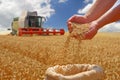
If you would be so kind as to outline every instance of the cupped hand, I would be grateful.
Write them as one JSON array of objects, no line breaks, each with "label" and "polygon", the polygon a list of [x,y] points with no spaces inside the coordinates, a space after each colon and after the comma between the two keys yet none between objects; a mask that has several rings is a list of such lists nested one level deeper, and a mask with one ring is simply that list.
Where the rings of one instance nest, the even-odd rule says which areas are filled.
[{"label": "cupped hand", "polygon": [[91,39],[97,34],[98,30],[98,28],[97,23],[94,22],[90,23],[89,28],[89,30],[88,31],[84,33],[84,39],[86,40],[87,38],[87,40]]},{"label": "cupped hand", "polygon": [[74,30],[73,29],[71,25],[72,22],[76,23],[83,24],[87,23],[87,18],[86,20],[85,16],[79,15],[74,15],[68,19],[67,22],[68,29],[70,33]]},{"label": "cupped hand", "polygon": [[85,16],[81,15],[74,15],[70,17],[67,22],[73,22],[81,24],[87,23],[87,18]]}]

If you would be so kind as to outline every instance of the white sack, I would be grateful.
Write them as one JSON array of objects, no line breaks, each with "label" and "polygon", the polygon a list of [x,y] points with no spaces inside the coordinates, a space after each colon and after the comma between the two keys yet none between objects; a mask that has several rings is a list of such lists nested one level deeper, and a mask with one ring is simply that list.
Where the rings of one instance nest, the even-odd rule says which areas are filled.
[{"label": "white sack", "polygon": [[58,65],[53,67],[48,68],[46,71],[45,80],[103,80],[104,78],[104,74],[103,70],[100,66],[96,65],[84,64],[69,64],[67,65],[61,65],[63,66]]}]

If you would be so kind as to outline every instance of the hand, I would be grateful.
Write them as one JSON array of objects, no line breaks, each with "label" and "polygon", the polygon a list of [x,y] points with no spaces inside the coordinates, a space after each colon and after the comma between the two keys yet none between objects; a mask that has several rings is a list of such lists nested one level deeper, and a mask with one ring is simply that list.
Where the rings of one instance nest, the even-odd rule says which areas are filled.
[{"label": "hand", "polygon": [[93,22],[90,24],[89,30],[84,34],[84,39],[91,39],[97,34],[99,27],[98,29],[97,23]]},{"label": "hand", "polygon": [[87,18],[85,16],[81,15],[73,15],[73,16],[69,18],[67,22],[72,22],[82,24],[87,23]]},{"label": "hand", "polygon": [[67,23],[68,29],[70,33],[74,30],[73,29],[71,25],[71,22],[82,24],[87,23],[87,18],[86,20],[85,16],[79,15],[74,15],[68,19]]},{"label": "hand", "polygon": [[79,39],[86,40],[91,39],[96,35],[99,28],[98,29],[98,25],[95,21],[93,22],[92,22],[88,24],[83,24],[83,26],[81,25],[80,27],[87,27],[88,29],[84,31],[82,33],[80,32],[79,34],[80,29],[79,31],[79,28],[74,28],[72,32],[71,33],[71,37],[73,37],[77,39]]}]

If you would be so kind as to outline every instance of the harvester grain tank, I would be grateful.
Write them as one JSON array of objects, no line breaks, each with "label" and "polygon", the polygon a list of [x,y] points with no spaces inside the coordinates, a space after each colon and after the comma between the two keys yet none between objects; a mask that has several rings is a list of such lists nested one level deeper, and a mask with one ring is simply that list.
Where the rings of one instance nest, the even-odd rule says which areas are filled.
[{"label": "harvester grain tank", "polygon": [[39,16],[38,15],[36,11],[32,12],[25,11],[21,13],[23,14],[19,17],[14,18],[12,24],[12,30],[11,34],[13,35],[17,35],[21,36],[25,34],[30,34],[31,35],[35,34],[40,35],[47,35],[51,34],[56,35],[57,34],[64,35],[65,32],[64,29],[51,29],[43,28],[43,26],[42,26],[44,22],[45,21],[46,21],[45,17]]}]

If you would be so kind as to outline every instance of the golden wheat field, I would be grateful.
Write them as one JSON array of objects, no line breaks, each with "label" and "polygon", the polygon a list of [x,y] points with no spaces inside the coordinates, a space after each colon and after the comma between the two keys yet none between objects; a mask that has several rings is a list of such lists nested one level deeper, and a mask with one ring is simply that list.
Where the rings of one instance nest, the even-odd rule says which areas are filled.
[{"label": "golden wheat field", "polygon": [[99,33],[91,40],[87,40],[83,41],[80,43],[78,42],[74,39],[72,39],[69,45],[69,47],[65,48],[65,43],[68,34],[66,34],[63,36],[36,36],[28,37],[22,36],[24,37],[12,36],[0,36],[0,80],[43,80],[44,78],[45,72],[47,68],[55,65],[72,64],[77,64],[75,63],[82,64],[96,64],[101,66],[104,70],[106,75],[105,80],[120,80],[120,33]]}]

